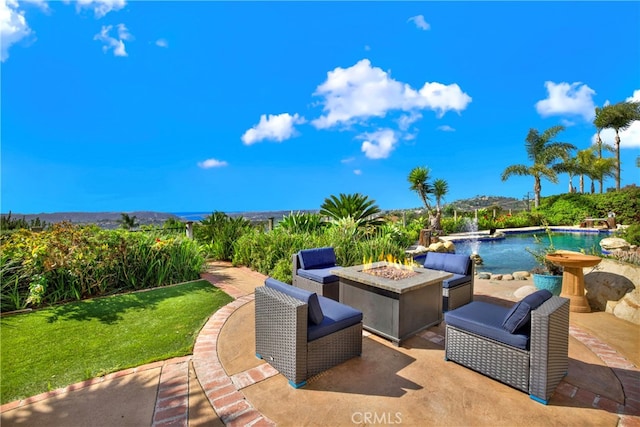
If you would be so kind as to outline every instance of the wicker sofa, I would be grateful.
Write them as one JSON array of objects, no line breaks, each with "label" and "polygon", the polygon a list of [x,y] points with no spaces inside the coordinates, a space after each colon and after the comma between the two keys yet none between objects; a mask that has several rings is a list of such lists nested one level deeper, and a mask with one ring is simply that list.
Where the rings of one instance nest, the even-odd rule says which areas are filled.
[{"label": "wicker sofa", "polygon": [[449,253],[427,252],[425,255],[414,258],[414,260],[423,264],[425,269],[429,269],[445,271],[454,274],[451,278],[443,281],[443,311],[448,311],[469,303],[473,300],[474,290],[474,276],[475,278],[474,264],[470,257],[465,255]]},{"label": "wicker sofa", "polygon": [[255,289],[255,318],[256,352],[257,357],[265,360],[286,377],[295,389],[304,386],[309,378],[362,353],[362,312],[333,300],[269,278],[265,280],[265,285]]},{"label": "wicker sofa", "polygon": [[446,330],[445,359],[453,361],[528,393],[533,400],[546,404],[567,371],[568,364],[569,300],[552,295],[549,291],[542,290],[533,293],[514,305],[511,309],[488,303],[476,301],[445,314]]},{"label": "wicker sofa", "polygon": [[325,297],[338,301],[339,299],[339,278],[331,273],[331,270],[342,267],[336,265],[336,258],[334,249],[331,247],[322,247],[302,250],[292,255],[292,278],[293,286],[313,292]]}]

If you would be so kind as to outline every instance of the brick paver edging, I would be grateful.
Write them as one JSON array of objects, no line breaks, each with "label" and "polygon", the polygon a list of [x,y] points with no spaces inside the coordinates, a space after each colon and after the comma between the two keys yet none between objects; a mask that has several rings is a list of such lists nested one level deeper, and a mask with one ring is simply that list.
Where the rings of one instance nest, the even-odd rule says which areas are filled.
[{"label": "brick paver edging", "polygon": [[[217,351],[217,343],[220,332],[227,319],[238,309],[248,303],[254,301],[254,294],[245,294],[235,287],[221,282],[211,284],[218,287],[236,299],[214,313],[202,329],[197,337],[193,353],[193,366],[198,380],[210,403],[224,424],[230,426],[275,426],[276,424],[258,412],[245,397],[241,389],[280,373],[265,362],[256,367],[232,376],[227,375],[219,359]],[[211,281],[209,274],[202,277]]]}]

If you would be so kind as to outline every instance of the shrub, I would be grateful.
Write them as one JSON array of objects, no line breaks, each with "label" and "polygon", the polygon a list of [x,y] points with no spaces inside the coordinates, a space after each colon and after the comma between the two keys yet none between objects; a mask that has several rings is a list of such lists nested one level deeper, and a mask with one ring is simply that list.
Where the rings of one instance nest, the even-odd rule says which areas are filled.
[{"label": "shrub", "polygon": [[165,237],[159,234],[133,233],[122,230],[103,230],[95,226],[77,226],[65,222],[53,225],[50,230],[36,233],[24,229],[11,235],[1,246],[0,280],[2,284],[0,303],[2,311],[20,309],[29,306],[35,307],[94,296],[110,294],[125,290],[148,288],[197,279],[202,269],[204,261],[195,242],[183,236]]},{"label": "shrub", "polygon": [[622,231],[618,234],[621,238],[625,239],[628,243],[632,245],[636,245],[640,246],[640,223],[636,223],[631,225]]},{"label": "shrub", "polygon": [[194,228],[194,238],[201,243],[204,251],[207,256],[217,260],[222,260],[229,261],[233,259],[233,249],[235,241],[252,228],[250,222],[242,217],[232,218],[221,212],[215,212],[202,220],[200,224],[196,224]]}]

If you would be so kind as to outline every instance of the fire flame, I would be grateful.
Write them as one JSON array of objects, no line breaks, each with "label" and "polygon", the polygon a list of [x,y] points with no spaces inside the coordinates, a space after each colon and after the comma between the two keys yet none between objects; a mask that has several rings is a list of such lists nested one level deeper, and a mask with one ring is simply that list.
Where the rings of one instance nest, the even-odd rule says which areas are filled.
[{"label": "fire flame", "polygon": [[[386,261],[388,264],[388,266],[398,269],[411,269],[414,265],[413,260],[409,258],[405,258],[404,262],[400,261],[398,258],[391,254],[380,254],[378,261]],[[373,257],[367,258],[363,258],[363,263],[364,267],[363,270],[367,270],[373,268]]]}]

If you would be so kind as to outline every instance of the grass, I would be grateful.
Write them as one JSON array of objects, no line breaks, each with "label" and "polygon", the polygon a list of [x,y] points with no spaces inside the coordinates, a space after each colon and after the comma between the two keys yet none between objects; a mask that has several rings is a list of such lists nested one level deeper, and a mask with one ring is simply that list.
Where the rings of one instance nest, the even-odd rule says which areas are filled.
[{"label": "grass", "polygon": [[127,368],[169,358],[191,354],[198,333],[210,315],[231,300],[229,296],[206,281],[201,280],[178,285],[140,292],[70,303],[23,314],[0,318],[0,335],[1,403],[5,403]]}]

